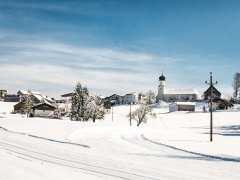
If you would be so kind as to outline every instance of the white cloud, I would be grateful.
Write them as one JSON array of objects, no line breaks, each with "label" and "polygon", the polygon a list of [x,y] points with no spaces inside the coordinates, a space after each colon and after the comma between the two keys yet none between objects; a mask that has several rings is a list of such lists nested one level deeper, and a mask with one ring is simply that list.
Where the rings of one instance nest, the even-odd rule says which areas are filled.
[{"label": "white cloud", "polygon": [[148,82],[149,76],[147,75],[144,77],[139,78],[139,74],[126,73],[122,74],[121,72],[109,73],[110,72],[87,71],[80,71],[76,69],[72,69],[67,67],[40,64],[26,65],[19,65],[7,64],[0,67],[0,76],[4,77],[1,84],[5,85],[15,91],[22,89],[32,89],[47,92],[49,86],[54,86],[56,91],[60,93],[60,92],[65,93],[58,89],[67,87],[73,90],[75,85],[78,81],[90,88],[101,93],[108,93],[113,92],[124,94],[132,91],[146,88],[146,84],[149,86]]}]

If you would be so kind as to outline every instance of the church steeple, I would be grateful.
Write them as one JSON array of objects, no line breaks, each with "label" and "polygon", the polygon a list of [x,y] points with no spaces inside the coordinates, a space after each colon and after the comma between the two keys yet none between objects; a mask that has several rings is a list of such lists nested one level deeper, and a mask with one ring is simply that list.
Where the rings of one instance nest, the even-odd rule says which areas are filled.
[{"label": "church steeple", "polygon": [[157,100],[156,98],[157,102],[160,100],[164,100],[164,95],[165,85],[165,81],[166,79],[164,75],[163,76],[163,72],[162,74],[159,78],[160,83],[158,87],[158,91]]},{"label": "church steeple", "polygon": [[165,81],[166,78],[165,77],[163,74],[162,72],[162,74],[159,78],[159,81]]}]

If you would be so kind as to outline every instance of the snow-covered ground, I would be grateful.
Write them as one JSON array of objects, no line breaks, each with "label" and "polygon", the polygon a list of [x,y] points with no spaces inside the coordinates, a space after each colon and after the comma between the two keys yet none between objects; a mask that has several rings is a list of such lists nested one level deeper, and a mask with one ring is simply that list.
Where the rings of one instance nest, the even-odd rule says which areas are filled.
[{"label": "snow-covered ground", "polygon": [[[198,104],[196,112],[178,112],[168,113],[166,106],[154,105],[154,111],[157,115],[157,118],[148,120],[147,124],[142,124],[137,128],[135,122],[129,127],[129,120],[126,116],[129,112],[130,108],[126,105],[118,106],[114,107],[113,119],[111,114],[107,114],[104,120],[95,122],[76,122],[66,119],[62,120],[37,118],[27,118],[23,116],[10,113],[12,109],[13,103],[6,103],[0,102],[0,178],[1,180],[18,179],[136,179],[240,179],[240,113],[239,106],[236,105],[234,110],[213,112],[213,121],[214,129],[213,142],[209,142],[209,134],[210,114],[202,112],[202,104]],[[133,110],[138,106],[133,106]]]}]

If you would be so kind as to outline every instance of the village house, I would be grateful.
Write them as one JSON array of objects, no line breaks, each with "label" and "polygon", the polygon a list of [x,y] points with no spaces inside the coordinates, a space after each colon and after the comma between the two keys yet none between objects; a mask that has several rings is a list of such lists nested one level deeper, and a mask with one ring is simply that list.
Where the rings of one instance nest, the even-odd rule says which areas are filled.
[{"label": "village house", "polygon": [[[35,106],[39,104],[46,103],[50,105],[54,106],[55,102],[55,101],[47,96],[44,96],[38,92],[31,92],[31,96],[31,97],[33,101],[33,105]],[[14,112],[19,113],[25,113],[23,112],[25,99],[27,95],[29,95],[30,92],[21,90],[20,90],[18,91],[16,96],[18,97],[18,103],[13,106],[14,108]]]},{"label": "village house", "polygon": [[136,104],[138,100],[138,97],[136,93],[129,93],[131,94],[126,94],[123,99],[124,104],[128,104],[133,103],[131,104]]},{"label": "village house", "polygon": [[20,97],[18,95],[12,94],[6,94],[4,97],[4,101],[7,102],[19,102],[20,101]]},{"label": "village house", "polygon": [[54,111],[56,108],[55,106],[49,103],[45,102],[43,103],[38,104],[34,106],[33,107],[33,116],[36,117],[54,117]]},{"label": "village house", "polygon": [[103,102],[105,102],[107,101],[111,102],[112,105],[118,105],[123,104],[123,96],[121,96],[117,94],[114,94],[108,97],[104,98]]}]

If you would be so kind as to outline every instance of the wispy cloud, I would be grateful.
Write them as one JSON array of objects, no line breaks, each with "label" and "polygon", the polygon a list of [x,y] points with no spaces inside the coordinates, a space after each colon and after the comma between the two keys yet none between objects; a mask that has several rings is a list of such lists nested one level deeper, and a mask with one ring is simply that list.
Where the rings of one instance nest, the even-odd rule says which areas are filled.
[{"label": "wispy cloud", "polygon": [[3,77],[2,84],[9,88],[14,84],[15,85],[14,90],[16,91],[18,87],[28,89],[32,87],[37,87],[40,83],[42,91],[46,91],[47,87],[54,84],[57,90],[64,87],[73,88],[78,81],[82,82],[90,88],[105,94],[112,92],[125,93],[135,90],[144,90],[151,87],[150,79],[152,75],[149,68],[153,62],[160,58],[144,53],[133,52],[107,48],[84,48],[76,46],[68,45],[61,43],[45,41],[35,41],[27,40],[20,42],[18,41],[5,43],[0,45],[0,50],[5,52],[0,57],[1,66],[0,69],[0,76]]},{"label": "wispy cloud", "polygon": [[[209,67],[201,63],[201,58],[195,58],[194,62],[190,63],[189,57],[163,57],[136,51],[122,50],[114,48],[106,48],[84,47],[80,45],[72,45],[56,42],[58,41],[47,41],[43,39],[21,36],[12,34],[13,38],[9,39],[9,34],[5,32],[0,34],[3,43],[0,44],[0,52],[1,50],[0,61],[1,65],[0,70],[0,76],[4,77],[1,81],[2,86],[13,91],[20,89],[33,89],[54,95],[64,93],[67,91],[72,91],[77,81],[79,81],[86,85],[92,90],[105,95],[112,93],[118,93],[122,94],[134,91],[146,91],[150,89],[157,92],[158,77],[163,70],[167,76],[167,86],[174,87],[194,87],[202,91],[205,89],[204,82],[208,78],[208,74],[216,61],[209,62]],[[217,71],[216,76],[221,80],[227,81],[221,72],[226,68],[226,65],[219,65],[214,69]],[[231,64],[227,66],[231,69]]]}]

